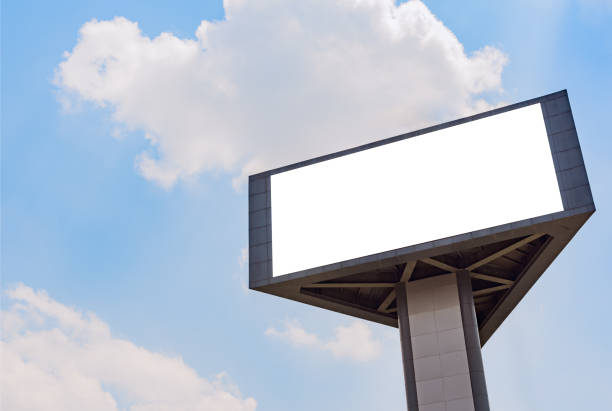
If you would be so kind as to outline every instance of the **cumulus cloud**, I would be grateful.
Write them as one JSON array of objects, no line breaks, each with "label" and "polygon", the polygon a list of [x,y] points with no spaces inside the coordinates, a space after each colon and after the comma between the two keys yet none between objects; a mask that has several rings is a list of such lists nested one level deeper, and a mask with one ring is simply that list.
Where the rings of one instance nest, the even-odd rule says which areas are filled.
[{"label": "cumulus cloud", "polygon": [[136,166],[141,175],[169,189],[179,180],[210,171],[229,173],[238,185],[248,174],[405,132],[439,121],[467,114],[490,107],[481,94],[502,92],[501,74],[507,59],[503,53],[489,45],[468,54],[456,37],[421,1],[413,0],[396,6],[395,0],[310,0],[298,1],[256,0],[248,1],[224,0],[226,17],[221,21],[202,21],[193,39],[183,39],[166,32],[152,39],[143,34],[136,23],[121,17],[106,21],[91,20],[81,27],[77,43],[57,67],[55,80],[62,103],[75,105],[83,101],[110,108],[118,130],[141,131],[151,146],[136,157]]},{"label": "cumulus cloud", "polygon": [[1,343],[2,371],[0,378],[2,393],[0,407],[5,410],[128,410],[132,411],[175,410],[254,411],[257,403],[251,398],[244,398],[223,372],[210,381],[201,377],[178,357],[171,357],[149,351],[126,340],[112,337],[109,326],[92,314],[84,314],[53,300],[43,291],[36,291],[24,285],[20,285],[6,293],[12,303],[7,310],[2,312],[2,339]]},{"label": "cumulus cloud", "polygon": [[265,335],[282,339],[297,347],[307,347],[313,349],[330,352],[334,356],[338,358],[344,358],[358,362],[365,362],[378,357],[381,351],[381,343],[373,338],[370,328],[362,321],[356,320],[347,326],[340,326],[335,329],[335,334],[333,338],[327,341],[323,340],[316,335],[307,331],[296,321],[286,321],[282,330],[271,327],[265,331]]}]

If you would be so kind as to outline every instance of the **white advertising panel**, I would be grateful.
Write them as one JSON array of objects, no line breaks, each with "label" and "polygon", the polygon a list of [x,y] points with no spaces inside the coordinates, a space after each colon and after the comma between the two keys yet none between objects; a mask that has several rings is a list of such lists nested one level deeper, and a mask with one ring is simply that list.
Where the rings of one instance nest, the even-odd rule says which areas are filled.
[{"label": "white advertising panel", "polygon": [[561,211],[563,207],[540,104],[535,104],[492,116],[272,175],[271,184],[272,254],[273,276],[277,276],[495,226]]}]

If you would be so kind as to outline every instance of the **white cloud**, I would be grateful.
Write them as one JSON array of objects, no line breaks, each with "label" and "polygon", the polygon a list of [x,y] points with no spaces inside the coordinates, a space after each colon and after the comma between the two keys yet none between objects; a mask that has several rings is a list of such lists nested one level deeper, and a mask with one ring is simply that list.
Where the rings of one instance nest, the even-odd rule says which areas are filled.
[{"label": "white cloud", "polygon": [[279,330],[275,328],[269,328],[265,331],[265,335],[282,339],[287,341],[297,347],[307,347],[318,350],[327,351],[337,358],[346,358],[358,362],[365,362],[373,359],[379,356],[381,352],[381,343],[373,338],[370,328],[363,321],[355,320],[348,326],[338,326],[335,330],[335,334],[333,338],[327,341],[322,340],[317,335],[306,331],[297,321],[289,321],[285,322],[284,330]]},{"label": "white cloud", "polygon": [[299,347],[303,346],[320,347],[324,345],[316,335],[309,333],[305,330],[295,321],[287,321],[285,324],[285,331],[280,331],[272,327],[268,328],[264,334],[268,336],[279,337],[288,341],[294,345]]},{"label": "white cloud", "polygon": [[488,45],[468,55],[454,34],[418,0],[396,5],[394,0],[319,0],[279,2],[274,0],[233,1],[225,0],[226,20],[213,22],[203,21],[197,29],[195,39],[180,39],[170,33],[163,33],[153,39],[143,35],[136,23],[121,17],[108,21],[92,20],[82,26],[77,43],[57,68],[55,82],[60,92],[59,100],[73,107],[83,100],[112,109],[114,121],[125,131],[142,130],[151,147],[136,158],[136,166],[144,177],[169,189],[180,179],[210,171],[223,171],[236,176],[235,182],[243,181],[247,174],[386,137],[490,107],[479,95],[486,92],[501,92],[501,74],[507,58],[498,50]]},{"label": "white cloud", "polygon": [[227,382],[227,376],[222,373],[210,381],[201,377],[178,357],[170,357],[147,350],[128,341],[112,337],[108,325],[91,314],[83,314],[52,299],[43,291],[35,291],[22,284],[6,293],[12,304],[2,315],[2,339],[1,343],[2,369],[0,380],[2,389],[1,408],[7,410],[111,410],[126,409],[132,411],[173,410],[254,411],[257,403],[251,398],[243,399],[235,386]]}]

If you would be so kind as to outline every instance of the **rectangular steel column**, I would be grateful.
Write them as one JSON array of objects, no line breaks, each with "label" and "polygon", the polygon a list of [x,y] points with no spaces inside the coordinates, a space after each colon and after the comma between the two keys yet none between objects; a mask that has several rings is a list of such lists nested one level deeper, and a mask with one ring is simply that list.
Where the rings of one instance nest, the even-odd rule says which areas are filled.
[{"label": "rectangular steel column", "polygon": [[[408,410],[431,411],[474,411],[489,410],[481,405],[487,403],[479,341],[477,346],[474,345],[474,329],[477,340],[478,331],[475,319],[473,299],[469,302],[467,288],[469,284],[469,272],[466,284],[464,272],[457,275],[453,273],[401,284],[396,287],[398,315],[403,358]],[[460,299],[460,286],[465,288]],[[469,298],[472,298],[470,285]]]}]

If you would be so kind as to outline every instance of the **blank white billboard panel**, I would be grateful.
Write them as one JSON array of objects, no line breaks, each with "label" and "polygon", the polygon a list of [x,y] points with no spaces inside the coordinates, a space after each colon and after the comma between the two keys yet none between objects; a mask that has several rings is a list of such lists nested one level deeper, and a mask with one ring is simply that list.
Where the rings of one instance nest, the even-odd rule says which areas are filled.
[{"label": "blank white billboard panel", "polygon": [[535,104],[492,116],[272,175],[271,182],[272,260],[274,277],[311,268],[382,252],[561,211],[563,207],[540,104]]}]

